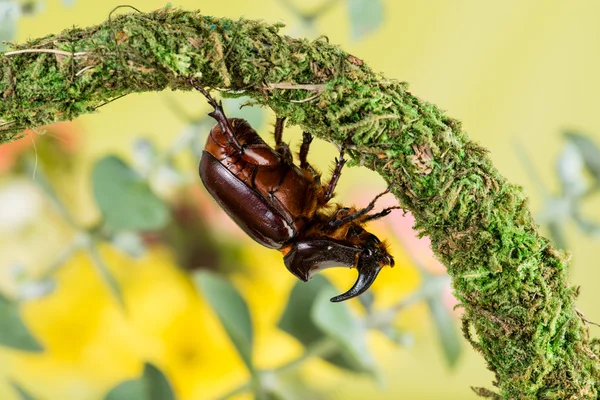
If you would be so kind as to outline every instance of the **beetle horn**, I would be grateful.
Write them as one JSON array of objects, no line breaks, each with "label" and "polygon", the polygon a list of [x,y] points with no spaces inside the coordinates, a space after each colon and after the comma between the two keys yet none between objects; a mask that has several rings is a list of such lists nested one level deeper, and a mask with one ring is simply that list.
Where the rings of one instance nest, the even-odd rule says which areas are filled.
[{"label": "beetle horn", "polygon": [[339,302],[347,300],[360,295],[366,291],[373,284],[379,273],[382,267],[378,265],[374,267],[369,265],[365,267],[361,268],[359,263],[359,266],[357,267],[359,274],[357,280],[353,286],[346,292],[340,295],[334,297],[329,300],[332,302]]}]

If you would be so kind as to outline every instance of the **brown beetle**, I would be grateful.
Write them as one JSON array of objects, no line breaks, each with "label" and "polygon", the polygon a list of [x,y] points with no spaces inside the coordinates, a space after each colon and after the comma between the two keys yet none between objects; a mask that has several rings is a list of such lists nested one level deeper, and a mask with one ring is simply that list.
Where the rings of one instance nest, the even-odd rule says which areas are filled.
[{"label": "brown beetle", "polygon": [[362,227],[366,222],[385,216],[397,207],[391,207],[374,214],[369,214],[378,198],[389,192],[389,188],[374,199],[367,207],[360,209],[343,207],[339,204],[329,205],[345,162],[343,147],[337,160],[331,179],[327,185],[321,184],[320,176],[308,163],[307,156],[313,136],[305,131],[299,154],[299,165],[294,164],[291,150],[282,140],[284,118],[277,118],[274,135],[276,144],[275,150],[266,144],[248,122],[242,119],[226,117],[222,108],[205,90],[190,80],[191,84],[206,97],[214,110],[208,114],[218,122],[210,131],[199,166],[199,174],[207,190],[228,215],[253,239],[264,246],[278,250],[284,255],[284,262],[289,271],[303,281],[308,281],[315,272],[330,267],[338,266],[355,267],[359,273],[357,281],[347,293],[331,298],[333,302],[343,301],[361,294],[371,286],[383,266],[387,265],[394,266],[394,258],[388,253],[386,244]]}]

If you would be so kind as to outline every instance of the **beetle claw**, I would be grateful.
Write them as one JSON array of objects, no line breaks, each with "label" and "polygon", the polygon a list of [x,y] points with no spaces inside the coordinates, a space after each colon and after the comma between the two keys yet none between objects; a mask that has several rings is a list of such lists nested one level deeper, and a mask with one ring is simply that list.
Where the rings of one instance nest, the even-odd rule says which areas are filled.
[{"label": "beetle claw", "polygon": [[359,269],[359,274],[357,280],[353,286],[346,292],[340,295],[334,297],[329,300],[332,302],[339,302],[347,300],[360,295],[370,288],[370,287],[374,282],[382,268],[381,266],[377,266],[372,268]]}]

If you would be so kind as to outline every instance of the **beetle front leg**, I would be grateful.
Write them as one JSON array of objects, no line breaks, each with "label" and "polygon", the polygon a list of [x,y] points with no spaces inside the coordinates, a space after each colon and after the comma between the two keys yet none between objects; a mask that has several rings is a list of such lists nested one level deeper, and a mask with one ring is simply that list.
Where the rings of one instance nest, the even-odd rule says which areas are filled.
[{"label": "beetle front leg", "polygon": [[[385,191],[379,194],[364,208],[353,213],[340,218],[331,220],[328,224],[331,228],[336,228],[361,217],[371,211],[374,207],[377,200],[384,195],[390,192],[391,188],[391,184]],[[395,207],[391,207],[382,211],[383,215],[375,218],[368,218],[368,220],[378,218],[386,215]],[[373,215],[378,215],[377,213]]]},{"label": "beetle front leg", "polygon": [[339,159],[336,159],[336,165],[333,172],[326,192],[324,196],[325,204],[332,198],[339,179],[340,178],[342,169],[346,162],[346,159],[344,159],[345,147],[343,144],[340,150],[340,154]]},{"label": "beetle front leg", "polygon": [[402,209],[402,207],[398,206],[392,206],[387,208],[386,208],[379,212],[368,216],[364,221],[366,222],[369,221],[379,219],[386,216],[390,214],[392,210],[397,209]]}]

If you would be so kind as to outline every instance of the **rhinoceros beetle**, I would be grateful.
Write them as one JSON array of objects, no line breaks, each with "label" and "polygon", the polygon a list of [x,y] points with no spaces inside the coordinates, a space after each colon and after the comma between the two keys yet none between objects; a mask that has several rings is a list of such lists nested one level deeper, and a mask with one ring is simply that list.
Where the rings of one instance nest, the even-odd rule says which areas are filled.
[{"label": "rhinoceros beetle", "polygon": [[284,264],[290,272],[303,281],[308,281],[314,273],[326,268],[338,266],[355,267],[358,271],[358,278],[354,285],[345,293],[332,298],[331,302],[340,302],[362,294],[372,285],[382,267],[387,265],[394,266],[394,260],[387,250],[387,245],[362,227],[369,221],[383,217],[396,207],[391,207],[374,214],[367,214],[373,209],[378,198],[389,192],[390,188],[380,194],[363,209],[329,204],[345,163],[343,146],[328,184],[322,184],[320,176],[306,160],[313,135],[305,131],[299,153],[299,165],[294,164],[292,153],[287,144],[282,141],[284,118],[277,118],[275,126],[275,148],[269,147],[245,119],[227,118],[220,102],[216,102],[205,89],[195,84],[194,80],[190,79],[191,85],[203,94],[214,109],[209,115],[218,122],[210,131],[199,165],[199,175],[207,190],[226,213],[255,241],[266,247],[279,250],[283,255]]}]

